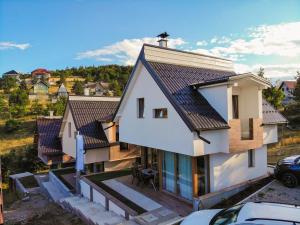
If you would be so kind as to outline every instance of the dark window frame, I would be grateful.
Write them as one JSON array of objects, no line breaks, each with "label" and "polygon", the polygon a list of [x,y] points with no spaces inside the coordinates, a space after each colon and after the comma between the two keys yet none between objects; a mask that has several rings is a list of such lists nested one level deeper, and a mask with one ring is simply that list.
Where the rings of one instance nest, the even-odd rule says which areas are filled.
[{"label": "dark window frame", "polygon": [[255,167],[255,153],[254,149],[250,149],[249,151],[248,149],[248,168],[252,168]]},{"label": "dark window frame", "polygon": [[144,111],[145,107],[145,99],[143,98],[137,98],[137,117],[140,118],[144,118],[144,114],[145,110]]},{"label": "dark window frame", "polygon": [[168,109],[166,108],[155,108],[157,109],[153,109],[153,117],[157,119],[164,119],[168,118]]},{"label": "dark window frame", "polygon": [[239,119],[239,99],[238,95],[232,95],[232,118],[235,119]]}]

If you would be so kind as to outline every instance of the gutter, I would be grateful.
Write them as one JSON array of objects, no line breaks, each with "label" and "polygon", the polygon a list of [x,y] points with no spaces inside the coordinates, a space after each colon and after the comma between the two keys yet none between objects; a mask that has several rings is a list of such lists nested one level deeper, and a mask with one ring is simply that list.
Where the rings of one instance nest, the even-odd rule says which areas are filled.
[{"label": "gutter", "polygon": [[211,142],[203,137],[201,136],[199,131],[196,131],[197,134],[199,139],[200,139],[208,144],[211,144]]}]

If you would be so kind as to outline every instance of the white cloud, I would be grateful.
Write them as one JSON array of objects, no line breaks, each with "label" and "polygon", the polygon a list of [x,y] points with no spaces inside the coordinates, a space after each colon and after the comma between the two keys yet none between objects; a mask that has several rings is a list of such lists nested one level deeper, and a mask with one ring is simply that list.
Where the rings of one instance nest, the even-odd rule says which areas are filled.
[{"label": "white cloud", "polygon": [[19,44],[12,42],[0,42],[0,50],[11,49],[17,49],[24,50],[30,47],[30,44],[29,43]]},{"label": "white cloud", "polygon": [[[269,55],[274,55],[288,57],[293,57],[300,56],[300,22],[295,22],[291,23],[286,23],[274,25],[264,25],[249,29],[249,39],[241,39],[243,38],[232,40],[230,41],[228,46],[216,47],[212,48],[211,51],[216,54],[226,56],[233,54],[238,54]],[[218,40],[214,41],[220,44]]]},{"label": "white cloud", "polygon": [[256,64],[251,66],[244,64],[234,64],[235,70],[238,73],[243,73],[248,72],[257,73],[261,67],[264,68],[265,72],[265,77],[270,78],[276,78],[278,79],[284,77],[292,77],[296,76],[298,70],[299,72],[300,70],[300,64]]},{"label": "white cloud", "polygon": [[195,44],[198,46],[206,46],[208,44],[205,40],[203,41],[199,41]]},{"label": "white cloud", "polygon": [[[100,61],[116,60],[125,65],[130,65],[134,64],[138,56],[140,50],[143,44],[145,43],[157,45],[157,38],[152,38],[146,37],[139,39],[125,39],[121,41],[108,46],[105,46],[101,48],[78,53],[76,59],[89,59],[87,58],[94,59]],[[169,48],[175,48],[182,45],[186,43],[182,38],[178,38],[174,39],[169,39],[168,44]]]}]

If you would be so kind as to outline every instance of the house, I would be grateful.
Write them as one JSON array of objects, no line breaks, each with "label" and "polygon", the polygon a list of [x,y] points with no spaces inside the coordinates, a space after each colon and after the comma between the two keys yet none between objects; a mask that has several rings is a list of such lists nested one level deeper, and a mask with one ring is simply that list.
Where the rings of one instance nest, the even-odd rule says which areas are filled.
[{"label": "house", "polygon": [[36,69],[31,72],[31,76],[33,80],[36,79],[41,79],[48,80],[50,77],[50,73],[47,69],[41,68],[37,68],[39,69]]},{"label": "house", "polygon": [[82,135],[84,140],[85,162],[90,171],[97,172],[107,171],[130,167],[140,155],[140,149],[133,145],[119,142],[118,133],[118,124],[112,121],[112,117],[119,103],[119,98],[103,97],[77,96],[69,96],[63,119],[62,125],[60,131],[60,137],[62,140],[62,148],[64,153],[76,159],[76,141],[75,137],[78,131]]},{"label": "house", "polygon": [[107,94],[108,90],[108,88],[106,88],[103,84],[102,86],[102,82],[89,82],[84,85],[85,91],[86,94],[84,95],[88,95],[92,94],[90,95],[101,96],[105,96]]},{"label": "house", "polygon": [[61,141],[59,137],[59,133],[62,122],[62,118],[50,116],[51,117],[41,117],[37,118],[37,129],[35,139],[37,146],[38,152],[38,156],[45,165],[54,166],[63,163],[69,163],[75,160],[62,152]]},{"label": "house", "polygon": [[286,123],[286,119],[265,101],[262,97],[262,90],[270,86],[269,82],[262,78],[250,73],[235,74],[232,61],[217,57],[167,48],[166,40],[160,40],[161,46],[144,44],[142,48],[113,119],[114,122],[119,124],[119,140],[123,142],[141,147],[141,161],[144,166],[157,164],[159,190],[190,202],[194,199],[210,193],[221,192],[232,186],[246,183],[250,180],[261,178],[267,174],[267,144],[277,142],[277,123]]},{"label": "house", "polygon": [[284,94],[284,98],[282,102],[283,105],[286,105],[293,102],[294,96],[294,92],[297,82],[296,80],[290,80],[286,81],[282,81],[279,87],[283,92]]},{"label": "house", "polygon": [[49,85],[46,81],[39,79],[33,84],[32,89],[33,89],[32,91],[34,95],[47,95],[49,91]]},{"label": "house", "polygon": [[58,97],[68,97],[68,92],[64,84],[62,83],[59,87],[57,94]]},{"label": "house", "polygon": [[5,73],[4,73],[2,77],[8,76],[6,77],[11,77],[15,78],[19,83],[20,81],[20,74],[14,70],[10,70],[12,71],[9,71]]}]

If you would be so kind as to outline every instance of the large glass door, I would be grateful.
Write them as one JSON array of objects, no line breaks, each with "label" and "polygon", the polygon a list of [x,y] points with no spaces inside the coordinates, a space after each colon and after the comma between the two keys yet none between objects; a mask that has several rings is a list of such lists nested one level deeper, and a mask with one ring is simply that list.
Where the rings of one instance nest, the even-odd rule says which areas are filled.
[{"label": "large glass door", "polygon": [[163,163],[162,167],[163,171],[162,170],[163,178],[163,188],[166,190],[174,193],[175,191],[175,184],[176,186],[175,179],[175,154],[170,152],[164,152]]},{"label": "large glass door", "polygon": [[178,154],[178,178],[177,176],[178,182],[178,194],[182,197],[191,200],[192,198],[192,186],[193,188],[192,181],[192,158],[189,156]]}]

